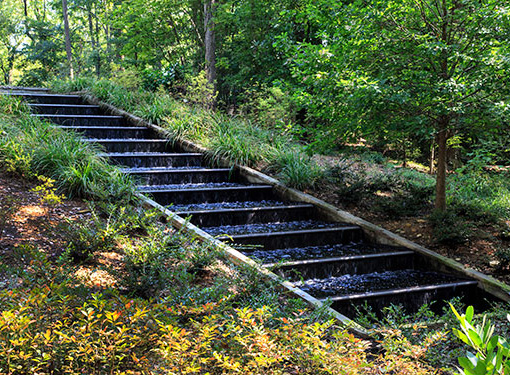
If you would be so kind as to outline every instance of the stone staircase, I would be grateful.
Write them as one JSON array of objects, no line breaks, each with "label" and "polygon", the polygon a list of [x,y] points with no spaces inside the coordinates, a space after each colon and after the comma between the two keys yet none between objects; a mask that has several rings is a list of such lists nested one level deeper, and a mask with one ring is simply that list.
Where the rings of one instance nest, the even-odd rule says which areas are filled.
[{"label": "stone staircase", "polygon": [[34,116],[54,122],[59,128],[80,132],[85,142],[94,142],[103,146],[105,156],[137,179],[140,191],[181,216],[190,218],[191,223],[198,225],[206,232],[235,247],[248,256],[261,261],[263,265],[293,282],[295,286],[320,299],[332,301],[332,307],[347,316],[354,317],[357,306],[368,305],[377,313],[386,305],[401,304],[412,312],[423,304],[461,296],[466,303],[475,304],[485,296],[475,280],[430,268],[430,262],[422,262],[422,255],[408,249],[370,243],[359,226],[338,222],[324,221],[315,205],[285,199],[269,185],[249,184],[232,168],[212,168],[206,163],[202,154],[183,152],[161,137],[151,128],[130,125],[124,117],[105,115],[98,106],[85,104],[77,95],[57,95],[27,89],[16,91],[9,91],[9,95],[21,95],[29,102]]}]

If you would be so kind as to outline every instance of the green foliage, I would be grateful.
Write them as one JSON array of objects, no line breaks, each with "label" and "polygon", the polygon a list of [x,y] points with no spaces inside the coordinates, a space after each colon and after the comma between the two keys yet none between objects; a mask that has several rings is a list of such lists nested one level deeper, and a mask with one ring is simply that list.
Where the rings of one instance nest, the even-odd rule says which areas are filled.
[{"label": "green foliage", "polygon": [[179,272],[174,268],[175,264],[179,259],[175,254],[183,249],[179,245],[178,238],[167,232],[163,232],[156,227],[149,231],[149,236],[138,241],[130,241],[124,244],[123,248],[125,265],[125,269],[119,280],[121,286],[131,295],[143,298],[151,298],[156,297],[164,288],[168,287],[168,283],[175,283],[178,275],[181,282],[183,281],[183,276],[189,280],[191,276],[183,272]]},{"label": "green foliage", "polygon": [[124,210],[120,208],[120,214],[115,207],[111,207],[106,218],[103,218],[100,212],[94,205],[89,204],[90,216],[85,219],[78,221],[67,220],[67,225],[62,229],[68,241],[67,254],[76,262],[81,262],[89,260],[95,253],[103,251],[110,251],[116,248],[117,244],[121,239],[126,230],[126,226],[129,225],[125,220]]},{"label": "green foliage", "polygon": [[261,152],[260,142],[253,137],[248,128],[244,129],[240,126],[246,125],[249,126],[249,124],[239,124],[237,120],[217,122],[217,132],[209,145],[212,151],[212,156],[214,159],[225,158],[240,165],[253,166],[258,162],[267,160],[267,153]]},{"label": "green foliage", "polygon": [[285,185],[299,189],[314,188],[323,176],[323,172],[309,156],[300,150],[293,149],[287,148],[289,149],[276,150],[276,154],[270,164],[269,168],[277,171],[277,175]]},{"label": "green foliage", "polygon": [[433,231],[434,239],[439,243],[451,245],[458,245],[466,242],[473,234],[473,228],[471,224],[451,210],[443,211],[436,210],[428,217],[433,227]]},{"label": "green foliage", "polygon": [[30,290],[19,289],[0,292],[2,311],[0,315],[0,349],[5,355],[0,356],[0,368],[2,372],[23,374],[36,373],[52,373],[56,371],[71,374],[77,374],[85,371],[90,373],[102,371],[114,373],[125,370],[143,370],[148,368],[152,347],[158,341],[154,330],[148,329],[158,313],[156,305],[150,312],[143,301],[131,301],[119,296],[108,298],[99,292],[83,300],[77,295],[70,294],[70,285],[53,283],[45,287],[35,287]]},{"label": "green foliage", "polygon": [[448,193],[448,202],[451,207],[456,213],[474,221],[489,223],[495,223],[510,218],[510,186],[508,183],[508,173],[472,172],[470,173],[460,173],[452,177],[449,182]]},{"label": "green foliage", "polygon": [[173,101],[165,94],[161,94],[160,96],[156,96],[148,102],[143,104],[140,109],[133,113],[155,124],[160,125],[168,118],[171,118],[173,113],[174,109]]},{"label": "green foliage", "polygon": [[[183,68],[177,65],[173,65],[166,68],[160,69],[162,70],[148,69],[148,68],[142,71],[141,77],[143,88],[155,92],[160,88],[169,89],[173,87],[177,82],[183,79],[182,69]],[[119,82],[123,87],[128,87],[120,82]]]},{"label": "green foliage", "polygon": [[263,87],[259,88],[255,88],[248,90],[243,94],[245,98],[239,109],[240,113],[252,119],[260,125],[285,131],[293,131],[293,125],[295,114],[294,104],[291,97],[279,87]]},{"label": "green foliage", "polygon": [[57,189],[70,196],[85,197],[92,197],[105,200],[111,199],[128,200],[134,199],[134,184],[130,178],[108,163],[105,158],[98,156],[98,147],[83,142],[78,135],[54,127],[49,123],[30,116],[25,112],[18,118],[10,117],[0,124],[1,131],[5,134],[0,138],[0,162],[7,171],[18,174],[26,178],[34,178],[38,175],[43,175],[55,181]]},{"label": "green foliage", "polygon": [[42,183],[31,190],[31,191],[35,192],[40,198],[40,202],[51,206],[55,206],[61,203],[65,196],[56,194],[56,188],[54,185],[55,181],[51,179],[44,176],[38,176],[38,180]]},{"label": "green foliage", "polygon": [[[460,315],[452,305],[451,307],[460,324],[461,329],[454,328],[453,332],[459,339],[470,347],[474,352],[467,352],[465,357],[459,357],[459,364],[461,365],[460,374],[465,375],[485,375],[492,374],[503,375],[510,372],[510,345],[505,338],[494,334],[495,326],[484,316],[481,324],[475,325],[473,321],[474,311],[472,306],[468,307],[465,314]],[[506,317],[510,322],[510,313]]]},{"label": "green foliage", "polygon": [[189,77],[189,83],[186,89],[186,93],[185,100],[186,100],[195,105],[199,105],[203,108],[209,108],[211,101],[217,96],[217,92],[214,92],[214,87],[208,82],[205,71],[201,71],[198,75]]},{"label": "green foliage", "polygon": [[0,108],[2,108],[2,113],[8,115],[13,115],[17,116],[29,112],[26,103],[21,99],[14,96],[4,95],[0,95]]},{"label": "green foliage", "polygon": [[[431,176],[410,169],[398,168],[387,162],[378,153],[363,153],[361,156],[350,155],[326,172],[329,179],[333,184],[333,189],[340,202],[351,204],[358,204],[362,201],[370,200],[369,206],[385,216],[391,218],[397,218],[405,216],[415,216],[428,208],[433,195],[434,182]],[[374,164],[374,161],[383,161],[382,165]]]},{"label": "green foliage", "polygon": [[138,89],[142,84],[143,80],[140,76],[139,72],[135,69],[129,68],[116,72],[114,78],[113,76],[111,80],[116,83],[116,84],[131,90],[134,89]]}]

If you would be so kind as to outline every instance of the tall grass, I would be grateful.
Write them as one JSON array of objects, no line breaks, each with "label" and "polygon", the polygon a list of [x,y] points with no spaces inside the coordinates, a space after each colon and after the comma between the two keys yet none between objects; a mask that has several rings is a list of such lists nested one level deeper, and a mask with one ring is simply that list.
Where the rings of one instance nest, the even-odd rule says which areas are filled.
[{"label": "tall grass", "polygon": [[99,199],[124,199],[131,200],[134,195],[134,184],[128,176],[123,174],[97,153],[101,150],[96,146],[83,142],[77,134],[59,129],[47,122],[30,116],[27,109],[17,111],[18,117],[6,114],[5,108],[23,108],[18,99],[7,97],[2,98],[4,114],[0,117],[0,164],[9,171],[21,174],[29,178],[38,175],[44,175],[55,180],[58,188],[70,196],[83,197]]},{"label": "tall grass", "polygon": [[456,212],[465,216],[473,220],[488,222],[496,222],[499,220],[510,220],[510,172],[497,174],[493,173],[477,173],[459,174],[450,178],[447,197],[448,197],[448,204],[452,206]]},{"label": "tall grass", "polygon": [[234,163],[254,167],[270,166],[269,170],[275,174],[290,186],[303,189],[314,185],[322,175],[322,171],[305,152],[304,147],[293,140],[291,136],[281,133],[275,129],[268,128],[242,118],[209,111],[199,106],[192,106],[176,99],[167,94],[128,90],[111,81],[87,79],[79,79],[72,81],[53,81],[53,90],[61,92],[78,91],[88,91],[100,99],[139,116],[168,130],[174,140],[187,139],[200,144],[210,150],[212,159],[225,158]]}]

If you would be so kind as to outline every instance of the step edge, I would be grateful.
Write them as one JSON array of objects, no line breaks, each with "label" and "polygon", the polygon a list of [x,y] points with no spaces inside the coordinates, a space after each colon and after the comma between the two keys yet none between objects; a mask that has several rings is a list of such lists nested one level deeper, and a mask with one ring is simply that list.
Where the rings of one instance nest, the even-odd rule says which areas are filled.
[{"label": "step edge", "polygon": [[87,115],[59,114],[41,114],[37,113],[35,114],[30,114],[30,116],[37,117],[48,117],[65,118],[69,118],[88,119],[123,119],[123,117],[121,116],[98,115]]},{"label": "step edge", "polygon": [[308,208],[312,208],[315,206],[307,204],[297,205],[273,206],[258,207],[238,208],[226,209],[212,210],[208,210],[186,211],[178,211],[174,212],[179,215],[183,215],[202,214],[224,213],[237,212],[248,212],[254,209],[259,209],[255,211],[262,211],[266,210],[271,211],[276,211],[282,209],[291,209]]},{"label": "step edge", "polygon": [[252,186],[230,187],[207,188],[201,188],[179,189],[157,190],[138,190],[138,192],[143,193],[171,193],[177,192],[200,191],[206,191],[229,190],[247,190],[264,189],[264,190],[268,189],[272,189],[272,186],[268,185],[262,185],[258,186]]},{"label": "step edge", "polygon": [[425,285],[406,288],[390,289],[380,291],[337,296],[333,296],[326,298],[317,298],[323,302],[329,300],[335,302],[369,298],[378,297],[383,297],[389,295],[404,294],[408,293],[425,291],[437,289],[444,289],[453,287],[472,286],[477,286],[479,281],[473,280],[466,280],[457,282],[445,283],[434,285],[429,284]]},{"label": "step edge", "polygon": [[141,175],[146,174],[181,174],[212,173],[229,173],[231,169],[195,169],[191,168],[187,169],[167,168],[169,169],[152,170],[144,171],[130,170],[123,168],[120,170],[124,173],[129,174]]},{"label": "step edge", "polygon": [[[54,103],[56,104],[46,103],[26,103],[27,106],[32,107],[54,107],[75,108],[95,108],[99,109],[101,107],[97,105],[81,104],[60,104]],[[47,114],[50,115],[52,114]],[[123,116],[118,116],[121,117]]]},{"label": "step edge", "polygon": [[291,234],[292,235],[305,232],[316,233],[332,232],[337,231],[360,230],[360,226],[343,226],[345,227],[325,228],[311,229],[290,231],[270,232],[255,233],[251,234],[229,235],[218,236],[217,238],[220,240],[228,240],[232,239],[232,240],[248,238],[259,237],[272,237],[282,235],[287,235]]},{"label": "step edge", "polygon": [[169,153],[163,152],[159,153],[155,152],[156,153],[151,153],[135,152],[131,153],[127,152],[129,153],[102,153],[102,155],[110,157],[134,157],[132,156],[139,157],[151,157],[158,156],[156,157],[167,156],[175,156],[173,157],[182,156],[188,157],[193,156],[202,156],[202,154],[198,153]]},{"label": "step edge", "polygon": [[313,258],[299,261],[295,261],[272,263],[266,263],[262,265],[265,267],[283,267],[300,265],[317,264],[324,263],[343,262],[361,260],[378,258],[415,255],[415,252],[411,251],[396,251],[394,252],[379,253],[360,255],[344,256],[340,257],[320,258]]}]

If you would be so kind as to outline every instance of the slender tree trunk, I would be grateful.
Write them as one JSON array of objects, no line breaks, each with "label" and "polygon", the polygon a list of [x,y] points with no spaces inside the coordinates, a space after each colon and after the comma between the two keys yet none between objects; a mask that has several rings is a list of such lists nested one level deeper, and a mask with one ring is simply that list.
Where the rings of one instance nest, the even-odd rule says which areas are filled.
[{"label": "slender tree trunk", "polygon": [[6,80],[7,85],[10,85],[12,82],[12,73],[16,56],[16,49],[14,48],[10,51],[8,59],[7,73]]},{"label": "slender tree trunk", "polygon": [[449,120],[447,116],[442,116],[439,123],[439,130],[437,135],[438,151],[437,169],[436,182],[436,191],[435,208],[441,211],[446,211],[446,171],[447,149],[447,134],[448,124]]},{"label": "slender tree trunk", "polygon": [[432,139],[431,148],[430,162],[429,169],[429,174],[433,175],[434,171],[435,151],[435,141],[433,140]]},{"label": "slender tree trunk", "polygon": [[205,68],[207,80],[213,89],[213,96],[211,99],[211,107],[216,108],[216,47],[215,43],[214,20],[213,16],[216,0],[206,0],[204,4],[204,24],[205,36],[204,40],[205,46]]},{"label": "slender tree trunk", "polygon": [[[88,22],[90,38],[91,47],[94,54],[95,65],[96,75],[99,79],[100,75],[99,51],[98,44],[98,38],[96,39],[94,35],[95,34],[93,20],[92,10],[88,10]],[[96,21],[97,23],[97,18]]]},{"label": "slender tree trunk", "polygon": [[100,33],[99,22],[97,14],[97,5],[96,8],[95,27],[96,35],[95,39],[96,55],[96,74],[98,78],[100,78],[101,70],[101,58],[100,37]]},{"label": "slender tree trunk", "polygon": [[65,42],[66,53],[69,67],[69,75],[71,79],[74,79],[74,73],[72,59],[71,41],[70,38],[69,24],[68,15],[67,0],[62,0],[62,5],[64,22]]},{"label": "slender tree trunk", "polygon": [[24,10],[24,15],[26,19],[28,16],[28,6],[27,1],[29,0],[23,0]]},{"label": "slender tree trunk", "polygon": [[406,168],[407,166],[407,154],[406,141],[404,138],[403,145],[403,168]]},{"label": "slender tree trunk", "polygon": [[[169,22],[171,26],[174,33],[175,39],[176,39],[176,43],[180,45],[181,44],[181,40],[175,23],[171,14],[169,16]],[[181,65],[185,66],[185,61],[183,56],[182,54],[178,54],[180,55]]]}]

